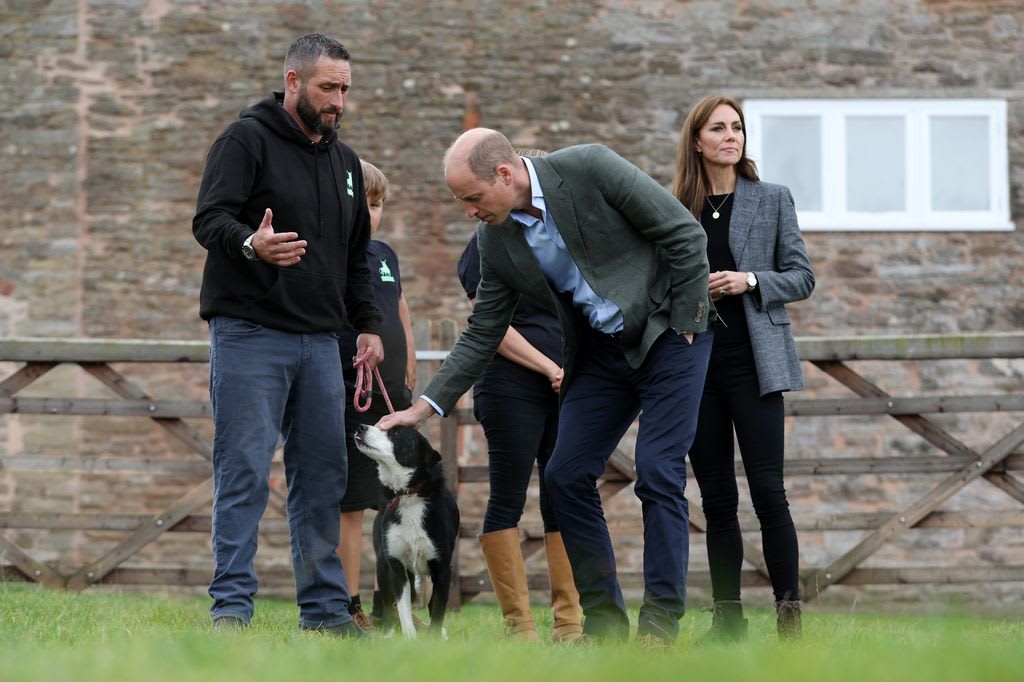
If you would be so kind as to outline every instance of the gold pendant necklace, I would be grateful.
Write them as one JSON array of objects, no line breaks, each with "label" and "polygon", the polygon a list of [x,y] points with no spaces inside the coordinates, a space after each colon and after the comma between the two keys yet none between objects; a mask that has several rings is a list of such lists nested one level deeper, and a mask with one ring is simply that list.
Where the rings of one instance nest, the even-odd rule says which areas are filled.
[{"label": "gold pendant necklace", "polygon": [[720,210],[729,197],[733,193],[729,192],[731,193],[727,193],[717,208],[711,201],[708,195],[706,195],[706,199],[708,203],[713,209],[712,218],[716,220],[720,217]]}]

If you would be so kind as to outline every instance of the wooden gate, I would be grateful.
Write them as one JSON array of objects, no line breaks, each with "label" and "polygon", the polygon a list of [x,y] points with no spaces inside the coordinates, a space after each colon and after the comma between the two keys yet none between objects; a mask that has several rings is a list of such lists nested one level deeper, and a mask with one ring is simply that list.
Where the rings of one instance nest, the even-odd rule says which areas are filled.
[{"label": "wooden gate", "polygon": [[[1024,468],[1024,425],[1018,415],[1007,414],[1001,436],[981,448],[971,448],[929,416],[942,413],[1024,413],[1019,364],[1012,388],[996,394],[966,394],[952,374],[943,395],[897,396],[872,381],[862,367],[878,363],[914,363],[941,360],[1021,361],[1024,357],[1024,333],[1005,334],[797,339],[800,357],[849,390],[854,397],[786,399],[787,414],[798,419],[825,419],[838,416],[867,415],[899,422],[933,448],[925,455],[872,452],[856,457],[799,458],[787,461],[786,476],[911,475],[931,482],[929,490],[911,502],[871,511],[823,514],[794,508],[799,531],[864,531],[858,543],[822,565],[808,567],[801,573],[805,596],[810,598],[835,585],[1024,581],[1024,565],[1000,565],[864,567],[865,562],[895,538],[921,528],[1024,528],[1024,484],[1015,473]],[[170,400],[151,397],[138,378],[130,381],[124,368],[147,363],[208,363],[207,342],[74,339],[0,339],[0,361],[12,368],[0,384],[0,414],[43,415],[100,419],[111,416],[146,418],[185,445],[196,456],[190,460],[171,458],[82,457],[3,452],[0,456],[0,472],[49,471],[58,476],[81,471],[119,475],[138,473],[174,473],[199,479],[162,508],[139,514],[121,513],[114,507],[101,513],[24,512],[14,508],[0,509],[0,579],[35,581],[53,587],[80,590],[95,584],[206,585],[210,570],[169,565],[138,567],[130,561],[139,551],[173,532],[209,533],[209,504],[212,492],[210,439],[187,421],[208,420],[210,413],[206,396],[189,395]],[[123,537],[99,557],[62,571],[54,561],[41,561],[10,538],[10,530],[121,530]],[[470,410],[461,407],[451,418],[433,421],[452,489],[466,495],[470,485],[486,481],[486,466],[460,464],[460,432],[477,426]],[[110,391],[111,398],[27,397],[21,392],[62,363],[75,365]],[[941,505],[977,478],[1001,491],[1014,504],[998,510],[943,510]],[[635,477],[631,455],[622,449],[613,455],[599,484],[605,501],[629,488]],[[416,325],[417,347],[448,349],[455,337],[455,323],[443,321]],[[262,533],[287,534],[282,492],[274,488]],[[761,549],[745,541],[745,557],[754,570],[743,571],[745,585],[768,585]],[[467,599],[491,588],[485,573],[457,571],[460,598]],[[420,386],[444,357],[446,350],[420,350]],[[531,556],[544,545],[539,529],[525,528],[523,554]],[[689,490],[692,527],[699,532],[706,528],[694,490]],[[281,569],[259,574],[264,585],[290,583],[289,571]],[[471,539],[479,532],[479,519],[465,518],[462,536]],[[638,571],[619,573],[624,587],[643,585]],[[547,575],[530,575],[531,587],[546,588]],[[690,573],[690,583],[708,585],[707,573]],[[757,528],[748,514],[743,527]],[[623,532],[639,533],[638,522]]]}]

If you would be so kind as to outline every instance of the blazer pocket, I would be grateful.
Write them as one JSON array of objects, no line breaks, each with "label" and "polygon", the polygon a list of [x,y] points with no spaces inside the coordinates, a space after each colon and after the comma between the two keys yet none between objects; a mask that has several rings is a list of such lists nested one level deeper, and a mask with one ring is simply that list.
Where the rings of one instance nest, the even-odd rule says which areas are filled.
[{"label": "blazer pocket", "polygon": [[774,325],[790,325],[791,323],[788,313],[784,307],[777,308],[774,308],[767,311],[769,318]]},{"label": "blazer pocket", "polygon": [[651,282],[648,291],[651,301],[656,304],[660,304],[664,301],[668,294],[670,289],[670,278],[667,276],[662,276],[655,279],[655,281]]}]

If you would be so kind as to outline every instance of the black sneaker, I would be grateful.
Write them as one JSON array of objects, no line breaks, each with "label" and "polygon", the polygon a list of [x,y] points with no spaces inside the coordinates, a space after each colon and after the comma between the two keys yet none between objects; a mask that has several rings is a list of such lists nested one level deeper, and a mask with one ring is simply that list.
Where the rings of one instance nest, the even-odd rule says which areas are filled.
[{"label": "black sneaker", "polygon": [[587,648],[596,646],[600,644],[600,640],[596,637],[589,634],[584,633],[574,639],[570,640],[563,640],[561,643],[565,646],[572,648]]},{"label": "black sneaker", "polygon": [[636,646],[645,651],[654,651],[669,650],[674,647],[674,643],[654,634],[648,633],[644,634],[638,634],[635,640]]},{"label": "black sneaker", "polygon": [[218,616],[213,618],[212,625],[213,630],[218,631],[238,631],[247,629],[250,626],[241,619],[233,616]]},{"label": "black sneaker", "polygon": [[350,639],[357,639],[366,638],[367,634],[353,621],[349,621],[335,626],[312,628],[302,628],[306,630],[336,637]]}]

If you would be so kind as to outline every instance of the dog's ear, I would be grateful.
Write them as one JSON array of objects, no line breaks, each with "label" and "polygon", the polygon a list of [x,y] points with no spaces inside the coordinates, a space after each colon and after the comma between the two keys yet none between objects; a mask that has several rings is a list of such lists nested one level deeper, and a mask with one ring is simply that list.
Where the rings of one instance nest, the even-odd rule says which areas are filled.
[{"label": "dog's ear", "polygon": [[427,457],[428,465],[432,466],[441,462],[441,456],[439,452],[431,447],[430,448]]}]

